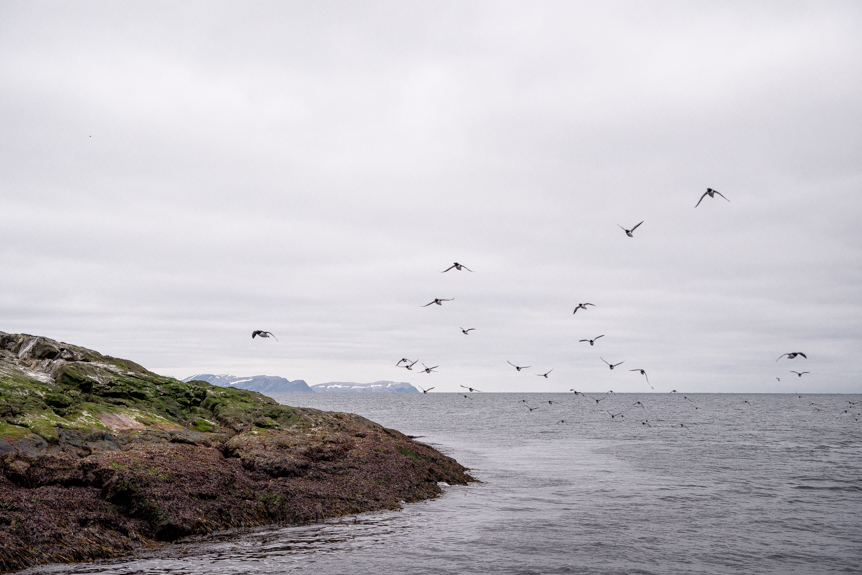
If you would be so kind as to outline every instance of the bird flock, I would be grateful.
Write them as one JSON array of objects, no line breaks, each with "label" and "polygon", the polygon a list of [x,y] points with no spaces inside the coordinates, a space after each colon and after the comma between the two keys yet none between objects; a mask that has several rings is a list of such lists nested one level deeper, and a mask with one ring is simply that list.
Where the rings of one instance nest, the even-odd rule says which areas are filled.
[{"label": "bird flock", "polygon": [[[713,198],[717,195],[729,203],[731,201],[722,194],[711,188],[707,188],[696,203],[695,208],[699,206],[706,197]],[[403,357],[394,366],[412,371],[419,361]],[[439,273],[446,273],[453,270],[474,273],[472,269],[458,262],[454,263]],[[577,315],[579,311],[588,312],[591,308],[595,308],[596,304],[589,302],[581,302],[574,306],[573,315]],[[455,297],[448,298],[435,298],[431,301],[419,306],[425,308],[435,305],[443,306],[444,302],[453,302]],[[649,379],[646,369],[640,367],[626,370],[635,372],[644,377],[644,381],[651,390],[655,390]],[[784,358],[792,360],[798,357],[807,359],[807,355],[802,352],[790,352],[780,355],[776,362]],[[641,221],[629,229],[621,225],[617,224],[624,232],[627,237],[634,238],[634,233],[645,221]],[[272,332],[261,330],[255,330],[252,334],[252,339],[257,337],[277,339]],[[612,371],[616,368],[625,363],[625,361],[609,361],[599,355],[600,360]],[[600,338],[605,338],[605,333],[591,338],[580,339],[578,343],[588,343],[591,347],[595,347]],[[428,366],[422,363],[422,369],[417,368],[418,371],[428,374],[436,373],[440,365]],[[508,364],[518,372],[529,369],[531,365],[518,365],[507,360]],[[594,399],[572,389],[575,394],[593,400],[598,404],[608,396]],[[470,332],[476,331],[475,327],[458,327],[464,335],[470,335]],[[552,369],[534,375],[548,379],[554,370]],[[467,389],[469,393],[480,392],[478,389],[461,385],[462,388]],[[790,371],[800,378],[809,371]],[[420,388],[424,395],[435,387]],[[609,413],[611,418],[622,417],[622,413]],[[639,402],[634,405],[639,408],[645,407]],[[685,401],[694,402],[689,398],[684,396]],[[644,420],[644,425],[648,425],[649,421]],[[468,394],[463,397],[471,399]],[[776,376],[776,380],[780,382],[780,378]],[[670,393],[677,393],[675,389]]]}]

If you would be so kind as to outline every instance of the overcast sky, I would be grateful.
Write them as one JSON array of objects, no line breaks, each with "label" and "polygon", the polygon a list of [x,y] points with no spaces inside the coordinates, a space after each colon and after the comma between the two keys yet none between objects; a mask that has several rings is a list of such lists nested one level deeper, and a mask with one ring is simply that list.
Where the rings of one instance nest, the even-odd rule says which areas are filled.
[{"label": "overcast sky", "polygon": [[[5,2],[0,9],[0,331],[43,335],[135,361],[158,373],[180,377],[197,373],[264,374],[316,382],[395,380],[456,392],[462,383],[487,391],[651,391],[640,374],[622,369],[644,368],[657,392],[862,392],[862,3],[856,2],[172,2]],[[403,356],[439,368],[431,375],[394,367]],[[250,339],[255,328],[274,332],[280,341]],[[708,186],[730,199],[708,198],[694,207]],[[457,260],[475,271],[439,273]],[[798,351],[809,357],[775,361],[782,353]],[[442,306],[419,307],[435,298],[456,298]],[[621,231],[644,220],[631,239]],[[605,334],[593,347],[577,340]],[[600,358],[625,364],[611,372]],[[572,315],[579,301],[596,305]],[[506,361],[532,368],[517,373]]]}]

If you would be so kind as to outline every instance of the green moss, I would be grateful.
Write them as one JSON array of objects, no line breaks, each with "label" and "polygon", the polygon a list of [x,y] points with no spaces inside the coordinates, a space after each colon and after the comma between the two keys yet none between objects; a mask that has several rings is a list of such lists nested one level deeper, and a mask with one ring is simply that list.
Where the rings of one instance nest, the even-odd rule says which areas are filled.
[{"label": "green moss", "polygon": [[198,418],[192,422],[190,427],[200,432],[209,432],[213,431],[214,427],[211,422],[207,420],[202,418]]},{"label": "green moss", "polygon": [[[227,431],[237,433],[253,430],[259,434],[272,430],[293,428],[307,430],[320,424],[321,415],[313,410],[282,406],[270,398],[251,391],[213,386],[203,381],[184,382],[152,373],[134,362],[101,355],[97,352],[68,344],[62,345],[86,361],[71,361],[58,365],[55,382],[44,382],[31,378],[15,364],[16,357],[0,349],[0,422],[20,428],[27,428],[52,441],[56,441],[56,426],[80,430],[106,430],[106,425],[101,421],[107,413],[130,418],[146,427],[160,427],[182,425],[200,432]],[[58,347],[62,344],[43,339]]]},{"label": "green moss", "polygon": [[31,433],[28,428],[21,426],[9,424],[2,420],[0,420],[0,438],[1,438],[10,443],[16,442]]}]

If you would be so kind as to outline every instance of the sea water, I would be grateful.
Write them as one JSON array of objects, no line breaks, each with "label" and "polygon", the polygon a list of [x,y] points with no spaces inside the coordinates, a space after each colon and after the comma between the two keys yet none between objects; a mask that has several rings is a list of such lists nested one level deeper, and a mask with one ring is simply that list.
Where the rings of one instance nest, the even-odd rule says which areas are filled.
[{"label": "sea water", "polygon": [[447,487],[438,499],[407,505],[401,510],[348,516],[317,525],[228,532],[179,544],[129,560],[33,569],[29,573],[120,574],[265,574],[300,573],[333,574],[448,573],[707,574],[785,574],[862,573],[862,395],[604,394],[392,394],[274,394],[282,404],[356,413],[429,444],[468,467],[479,483]]}]

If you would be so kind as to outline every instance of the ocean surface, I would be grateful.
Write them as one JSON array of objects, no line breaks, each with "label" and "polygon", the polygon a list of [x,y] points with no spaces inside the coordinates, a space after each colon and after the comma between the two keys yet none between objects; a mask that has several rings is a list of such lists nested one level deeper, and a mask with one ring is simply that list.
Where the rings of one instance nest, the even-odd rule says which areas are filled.
[{"label": "ocean surface", "polygon": [[460,461],[482,482],[446,488],[438,499],[404,506],[403,510],[349,516],[314,526],[236,531],[173,546],[132,560],[32,569],[31,573],[112,574],[432,574],[500,573],[505,574],[785,574],[862,573],[862,395],[590,394],[586,397],[572,394],[305,394],[273,394],[281,403],[355,413],[414,436]]}]

